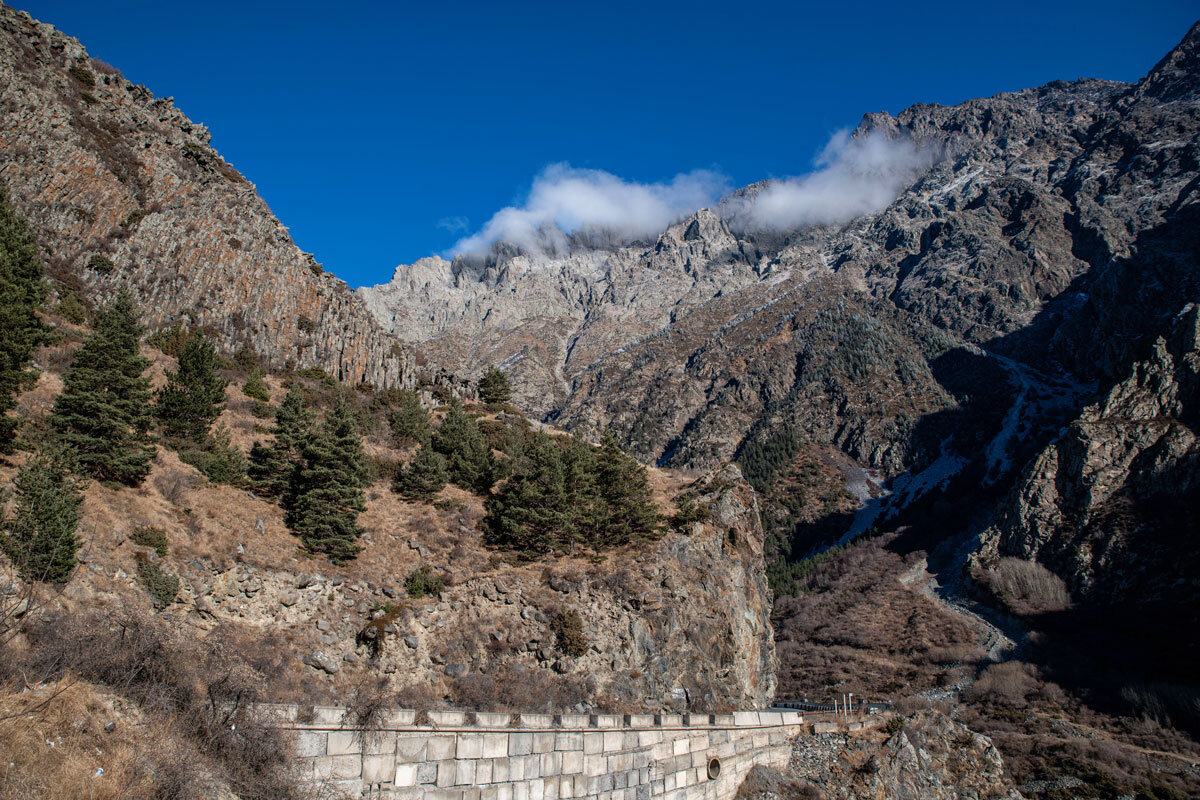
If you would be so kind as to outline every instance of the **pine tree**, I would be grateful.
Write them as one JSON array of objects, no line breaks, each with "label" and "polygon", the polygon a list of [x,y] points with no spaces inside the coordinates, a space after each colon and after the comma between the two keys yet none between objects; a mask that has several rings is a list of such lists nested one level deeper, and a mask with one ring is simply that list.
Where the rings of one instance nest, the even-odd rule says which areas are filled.
[{"label": "pine tree", "polygon": [[389,415],[389,422],[395,443],[401,447],[407,447],[415,444],[424,445],[429,443],[431,436],[430,416],[414,392],[401,392],[399,407]]},{"label": "pine tree", "polygon": [[599,503],[596,545],[617,545],[636,540],[651,538],[661,532],[662,520],[655,507],[645,468],[622,450],[613,434],[608,431],[603,440],[596,459],[596,482]]},{"label": "pine tree", "polygon": [[598,515],[599,507],[598,487],[596,481],[597,461],[595,448],[579,436],[573,436],[562,454],[565,489],[570,500],[568,511],[569,517],[565,529],[572,545],[592,541],[601,522]]},{"label": "pine tree", "polygon": [[397,473],[392,490],[409,502],[428,502],[444,488],[449,479],[449,472],[446,459],[427,445],[420,448],[411,462]]},{"label": "pine tree", "polygon": [[480,400],[485,404],[490,406],[508,403],[511,398],[511,387],[506,373],[492,366],[479,380],[477,387]]},{"label": "pine tree", "polygon": [[17,422],[6,414],[15,406],[17,392],[32,379],[33,373],[28,370],[28,364],[34,349],[45,340],[49,330],[34,313],[46,297],[47,287],[43,279],[43,268],[35,238],[27,223],[11,204],[6,187],[0,182],[0,452],[11,452]]},{"label": "pine tree", "polygon": [[365,508],[364,489],[368,482],[369,476],[362,449],[360,435],[349,407],[343,400],[326,413],[323,423],[307,440],[303,450],[303,463],[295,472],[286,521],[289,527],[300,536],[303,546],[311,552],[325,553],[334,563],[344,563],[354,558],[362,548],[355,543],[362,531],[357,522],[358,514]]},{"label": "pine tree", "polygon": [[465,412],[460,402],[454,398],[446,417],[432,439],[433,448],[447,458],[451,481],[462,488],[481,494],[488,492],[494,482],[495,466],[491,452],[476,420]]},{"label": "pine tree", "polygon": [[294,471],[301,462],[303,449],[313,427],[313,418],[298,384],[293,383],[276,413],[272,432],[275,442],[269,446],[256,441],[250,451],[249,477],[256,491],[268,496],[281,497],[287,493],[291,485]]},{"label": "pine tree", "polygon": [[167,374],[167,383],[159,394],[157,413],[165,436],[169,439],[194,445],[206,445],[210,426],[219,416],[224,406],[224,390],[227,382],[216,373],[216,354],[214,344],[202,332],[195,332],[179,354],[177,372]]},{"label": "pine tree", "polygon": [[251,368],[242,390],[244,395],[249,398],[259,400],[263,402],[269,402],[270,398],[270,393],[264,381],[264,372],[261,367],[256,366]]},{"label": "pine tree", "polygon": [[64,443],[74,451],[83,474],[98,480],[137,485],[146,477],[154,451],[148,435],[152,419],[150,381],[143,375],[150,362],[139,355],[140,329],[135,305],[130,291],[124,290],[95,316],[92,333],[78,350],[64,377],[64,388],[57,399],[50,421]]},{"label": "pine tree", "polygon": [[0,546],[26,580],[63,584],[68,580],[76,562],[76,555],[81,543],[75,532],[80,519],[82,498],[80,482],[72,473],[71,455],[64,447],[52,445],[38,453],[22,466],[14,480],[17,495],[13,516],[0,524]]},{"label": "pine tree", "polygon": [[558,550],[570,550],[573,542],[566,534],[565,527],[570,520],[569,499],[564,479],[562,453],[557,444],[547,434],[539,432],[530,444],[525,463],[511,475],[496,494],[490,496],[485,503],[487,514],[485,521],[489,542],[538,555]]}]

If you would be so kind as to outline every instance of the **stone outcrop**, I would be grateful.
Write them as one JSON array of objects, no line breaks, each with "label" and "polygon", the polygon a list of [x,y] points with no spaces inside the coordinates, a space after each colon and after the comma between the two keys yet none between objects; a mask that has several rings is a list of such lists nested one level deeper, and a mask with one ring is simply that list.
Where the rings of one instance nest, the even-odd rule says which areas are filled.
[{"label": "stone outcrop", "polygon": [[353,292],[295,245],[286,229],[272,214],[253,186],[211,147],[208,129],[189,120],[169,98],[156,98],[108,66],[91,60],[79,41],[0,4],[0,179],[6,183],[16,205],[37,230],[51,275],[89,300],[101,302],[122,285],[135,286],[148,325],[161,326],[180,320],[215,331],[228,351],[247,344],[271,365],[318,366],[348,382],[364,381],[379,387],[414,385],[417,370],[413,354],[383,331]]},{"label": "stone outcrop", "polygon": [[[472,681],[501,693],[520,693],[511,683],[527,683],[549,669],[565,680],[590,680],[588,692],[608,706],[647,710],[725,710],[766,707],[774,696],[777,667],[770,616],[771,599],[762,558],[762,535],[755,496],[734,465],[699,480],[692,488],[699,506],[709,510],[710,520],[693,523],[687,532],[672,533],[656,544],[614,554],[608,564],[591,569],[566,566],[544,570],[517,569],[476,577],[449,588],[436,603],[411,606],[385,619],[390,631],[381,636],[379,663],[398,685],[412,684],[451,688],[456,679]],[[564,612],[579,614],[586,650],[573,658],[562,652],[555,629],[557,617]]]},{"label": "stone outcrop", "polygon": [[1000,754],[988,737],[972,732],[949,717],[930,712],[923,712],[905,721],[904,729],[891,733],[877,728],[848,733],[833,732],[795,739],[789,764],[775,776],[751,774],[747,794],[748,800],[766,800],[762,788],[791,787],[794,797],[818,797],[836,800],[1018,800],[1021,796],[1005,770]]},{"label": "stone outcrop", "polygon": [[1004,554],[1043,561],[1069,582],[1080,596],[1110,602],[1132,599],[1184,603],[1198,595],[1197,566],[1193,544],[1197,524],[1188,511],[1200,500],[1200,308],[1189,303],[1151,347],[1147,357],[1133,364],[1125,377],[1090,406],[1029,464],[1013,491],[1001,505],[995,524],[984,533],[981,560]]}]

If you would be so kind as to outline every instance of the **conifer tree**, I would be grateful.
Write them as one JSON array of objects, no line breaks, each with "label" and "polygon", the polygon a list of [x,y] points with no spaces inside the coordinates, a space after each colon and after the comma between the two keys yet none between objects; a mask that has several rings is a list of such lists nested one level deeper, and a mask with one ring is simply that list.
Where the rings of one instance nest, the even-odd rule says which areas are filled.
[{"label": "conifer tree", "polygon": [[294,471],[301,462],[304,445],[311,434],[313,426],[313,418],[298,384],[293,383],[276,413],[272,432],[274,443],[266,445],[256,441],[250,451],[249,477],[256,491],[268,496],[281,497],[287,493],[291,485]]},{"label": "conifer tree", "polygon": [[511,387],[506,373],[492,366],[480,379],[477,385],[477,390],[481,401],[489,406],[507,403],[511,400]]},{"label": "conifer tree", "polygon": [[47,287],[43,279],[43,268],[35,238],[27,223],[11,204],[5,186],[0,182],[0,452],[11,452],[17,422],[6,414],[15,406],[16,394],[34,376],[27,368],[33,350],[45,340],[48,330],[34,313],[45,298]]},{"label": "conifer tree", "polygon": [[82,500],[80,481],[72,474],[72,464],[70,452],[58,445],[52,445],[36,454],[22,466],[15,478],[16,499],[13,517],[0,520],[0,546],[26,580],[59,583],[67,582],[76,563],[76,555],[81,543],[76,533]]},{"label": "conifer tree", "polygon": [[264,372],[262,368],[257,366],[252,367],[242,389],[244,395],[249,398],[267,402],[270,400],[270,393],[264,381]]},{"label": "conifer tree", "polygon": [[395,492],[410,502],[428,502],[444,488],[449,479],[449,471],[445,457],[435,451],[430,446],[426,445],[420,448],[411,462],[397,473],[392,487]]},{"label": "conifer tree", "polygon": [[476,420],[465,412],[460,402],[454,398],[447,415],[432,440],[433,448],[447,459],[451,481],[464,489],[482,494],[488,492],[494,482],[495,470],[494,459]]},{"label": "conifer tree", "polygon": [[169,439],[193,445],[206,445],[210,426],[219,416],[224,406],[224,390],[227,382],[216,373],[216,352],[212,341],[201,332],[194,332],[178,356],[178,371],[167,374],[167,383],[159,394],[157,413],[165,436]]},{"label": "conifer tree", "polygon": [[64,377],[64,389],[56,400],[50,421],[63,443],[74,451],[83,475],[99,480],[138,485],[146,476],[154,451],[148,435],[152,419],[150,381],[143,375],[150,362],[139,355],[140,326],[132,294],[124,289],[112,302],[95,315],[92,333],[78,350]]},{"label": "conifer tree", "polygon": [[343,400],[327,412],[322,425],[309,436],[303,449],[303,464],[295,471],[286,521],[289,527],[300,536],[303,546],[311,552],[325,553],[334,563],[344,563],[354,558],[361,549],[356,542],[362,531],[357,522],[358,515],[365,508],[364,489],[368,482],[369,476],[361,445],[361,439],[350,408]]},{"label": "conifer tree", "polygon": [[605,435],[596,458],[596,483],[599,503],[597,541],[598,545],[617,545],[636,540],[651,538],[661,532],[662,520],[655,507],[645,468],[621,449],[611,431]]},{"label": "conifer tree", "polygon": [[562,454],[564,483],[569,500],[568,519],[565,531],[573,544],[592,541],[600,523],[598,490],[596,481],[597,461],[595,448],[579,436],[572,436]]},{"label": "conifer tree", "polygon": [[430,416],[414,392],[401,392],[399,407],[389,415],[389,422],[395,443],[401,447],[407,447],[415,444],[424,445],[429,443],[431,436]]},{"label": "conifer tree", "polygon": [[564,479],[561,448],[547,434],[538,432],[528,448],[526,462],[508,478],[499,491],[488,498],[485,504],[487,511],[486,524],[489,542],[534,554],[542,554],[556,550],[570,550],[573,542],[564,529],[570,519],[569,500]]}]

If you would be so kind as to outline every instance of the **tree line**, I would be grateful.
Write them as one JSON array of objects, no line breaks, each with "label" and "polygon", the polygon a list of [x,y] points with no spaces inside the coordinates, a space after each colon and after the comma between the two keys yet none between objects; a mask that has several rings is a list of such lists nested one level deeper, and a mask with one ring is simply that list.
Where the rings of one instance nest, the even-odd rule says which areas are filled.
[{"label": "tree line", "polygon": [[[94,479],[115,488],[139,486],[149,474],[158,444],[166,445],[214,481],[232,484],[280,502],[287,523],[305,549],[344,564],[360,552],[358,515],[365,509],[365,489],[371,479],[355,414],[343,396],[318,419],[297,380],[274,412],[268,441],[255,441],[247,457],[231,444],[231,433],[217,422],[224,408],[227,383],[212,339],[174,326],[164,340],[179,362],[156,393],[147,374],[151,362],[140,354],[143,332],[133,294],[126,288],[91,315],[91,329],[63,374],[63,387],[47,420],[50,432],[17,473],[12,514],[0,517],[0,545],[27,578],[59,582],[69,578],[80,543],[76,534],[85,480]],[[401,392],[388,420],[397,446],[417,450],[395,476],[392,489],[411,502],[431,502],[449,482],[485,498],[485,541],[529,555],[613,546],[655,537],[662,528],[644,468],[622,451],[611,434],[597,447],[577,438],[531,432],[522,417],[511,424],[488,421],[489,431],[453,397],[438,426],[413,392]],[[36,313],[49,294],[35,238],[0,187],[0,452],[11,453],[17,441],[17,420],[9,415],[19,393],[37,378],[29,363],[36,348],[56,335]],[[493,367],[477,382],[478,396],[490,411],[508,412],[511,391],[506,373]],[[270,413],[262,370],[251,368],[243,392]]]}]

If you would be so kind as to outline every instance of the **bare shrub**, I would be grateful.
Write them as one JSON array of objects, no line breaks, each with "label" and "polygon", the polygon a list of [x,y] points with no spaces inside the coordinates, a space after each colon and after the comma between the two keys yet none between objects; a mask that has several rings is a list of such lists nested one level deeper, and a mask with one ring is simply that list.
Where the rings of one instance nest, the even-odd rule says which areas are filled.
[{"label": "bare shrub", "polygon": [[1010,661],[988,666],[966,693],[968,700],[973,702],[980,701],[1021,708],[1026,706],[1029,698],[1039,687],[1039,682],[1031,665],[1017,661]]},{"label": "bare shrub", "polygon": [[393,707],[393,698],[387,690],[388,680],[381,676],[369,676],[356,685],[347,702],[341,722],[341,727],[352,729],[357,740],[364,745],[377,740],[378,735],[386,719],[388,710]]},{"label": "bare shrub", "polygon": [[458,706],[482,710],[520,712],[540,711],[549,712],[570,707],[590,699],[594,689],[590,677],[567,675],[552,675],[544,670],[517,665],[494,674],[470,673],[455,679],[452,692],[454,703]]},{"label": "bare shrub", "polygon": [[[263,688],[269,678],[242,656],[244,645],[227,641],[218,630],[202,642],[179,635],[157,619],[134,613],[109,616],[98,614],[49,617],[30,627],[26,670],[47,679],[59,679],[71,674],[106,687],[136,704],[143,712],[171,730],[182,744],[212,760],[233,791],[244,800],[303,797],[294,776],[290,748],[282,733],[249,713],[247,706],[264,698]],[[168,760],[161,776],[163,783],[155,797],[195,797],[187,785],[188,773],[171,767]]]},{"label": "bare shrub", "polygon": [[154,486],[167,501],[176,506],[181,506],[186,503],[188,492],[194,488],[196,483],[196,476],[193,472],[179,469],[167,469],[153,479]]},{"label": "bare shrub", "polygon": [[1016,614],[1029,615],[1065,610],[1070,604],[1070,597],[1065,581],[1038,562],[1005,556],[983,574],[982,580],[992,593]]}]

